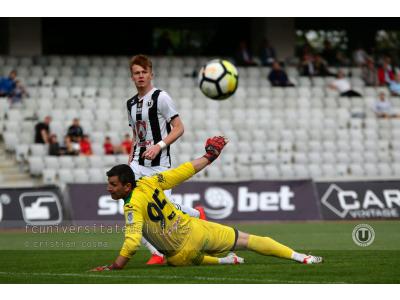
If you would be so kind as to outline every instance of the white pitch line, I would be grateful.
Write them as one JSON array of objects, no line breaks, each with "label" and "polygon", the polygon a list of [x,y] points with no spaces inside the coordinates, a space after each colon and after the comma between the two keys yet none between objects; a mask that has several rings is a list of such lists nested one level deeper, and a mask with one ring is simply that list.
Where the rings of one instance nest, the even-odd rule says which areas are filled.
[{"label": "white pitch line", "polygon": [[[153,275],[155,276],[143,275],[128,275],[94,274],[67,273],[41,273],[7,272],[0,272],[0,275],[13,276],[42,276],[51,277],[55,276],[64,277],[74,277],[97,278],[105,278],[144,279],[187,279],[187,276],[179,276],[175,275],[167,276]],[[202,281],[246,281],[255,282],[278,283],[300,284],[309,283],[314,283],[307,281],[288,281],[268,279],[251,278],[223,277],[213,277],[195,276],[190,278],[192,279]],[[346,283],[344,282],[314,282],[317,283],[323,283],[327,284],[340,283]]]}]

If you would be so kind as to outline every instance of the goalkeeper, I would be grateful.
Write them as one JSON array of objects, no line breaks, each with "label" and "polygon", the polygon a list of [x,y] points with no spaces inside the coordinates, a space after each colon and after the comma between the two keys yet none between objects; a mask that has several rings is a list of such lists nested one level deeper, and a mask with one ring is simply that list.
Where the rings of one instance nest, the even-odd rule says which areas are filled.
[{"label": "goalkeeper", "polygon": [[219,155],[228,141],[223,137],[212,137],[205,142],[206,154],[202,157],[196,159],[191,162],[187,162],[174,169],[162,172],[150,177],[143,177],[136,181],[131,168],[127,165],[117,165],[107,172],[108,180],[108,191],[114,200],[124,199],[124,213],[126,225],[125,232],[125,239],[120,254],[112,264],[95,268],[91,271],[105,271],[124,268],[128,261],[135,253],[140,244],[142,235],[162,253],[166,256],[168,264],[175,266],[186,265],[215,264],[233,264],[244,263],[243,259],[230,252],[225,258],[216,256],[235,250],[246,249],[254,251],[262,255],[268,255],[288,259],[307,264],[322,263],[322,258],[295,252],[290,248],[268,237],[263,237],[245,233],[227,226],[191,217],[179,210],[165,196],[162,190],[169,190],[185,181],[214,161]]}]

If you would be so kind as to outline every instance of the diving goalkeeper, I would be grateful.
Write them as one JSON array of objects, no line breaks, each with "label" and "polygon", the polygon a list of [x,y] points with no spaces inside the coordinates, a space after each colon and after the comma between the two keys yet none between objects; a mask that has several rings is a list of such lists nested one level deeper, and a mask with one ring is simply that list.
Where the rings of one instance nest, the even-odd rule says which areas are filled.
[{"label": "diving goalkeeper", "polygon": [[316,264],[322,262],[322,257],[308,255],[299,253],[284,245],[268,237],[263,237],[241,232],[233,228],[219,224],[191,217],[179,210],[164,195],[163,190],[169,190],[185,181],[214,161],[219,156],[227,141],[224,137],[219,136],[207,139],[205,147],[206,151],[205,155],[190,162],[185,163],[174,169],[162,172],[150,177],[143,177],[136,181],[131,168],[127,165],[117,165],[107,172],[108,180],[108,191],[114,200],[124,199],[125,233],[125,240],[119,255],[112,264],[98,267],[90,271],[106,271],[124,268],[139,247],[142,235],[162,253],[166,256],[168,264],[173,266],[211,264],[233,264],[244,263],[243,259],[232,253],[224,257],[216,257],[230,251],[245,249],[254,251],[262,255],[266,255],[289,259],[306,264]]}]

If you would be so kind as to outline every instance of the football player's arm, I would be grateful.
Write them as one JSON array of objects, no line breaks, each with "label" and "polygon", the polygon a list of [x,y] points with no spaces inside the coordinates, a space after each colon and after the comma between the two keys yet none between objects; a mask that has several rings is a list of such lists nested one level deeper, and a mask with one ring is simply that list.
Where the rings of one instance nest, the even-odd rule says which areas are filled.
[{"label": "football player's arm", "polygon": [[171,121],[172,128],[169,134],[162,140],[156,144],[147,149],[143,154],[142,157],[144,157],[151,160],[155,158],[161,151],[162,150],[170,145],[176,141],[179,137],[183,135],[184,131],[184,127],[183,123],[178,115],[177,114]]},{"label": "football player's arm", "polygon": [[131,151],[130,149],[128,164],[130,164],[133,159],[134,150],[136,142],[135,136],[136,138],[136,132],[133,126],[132,128],[133,133],[132,136],[132,142]]},{"label": "football player's arm", "polygon": [[129,157],[128,164],[130,164],[133,159],[133,156],[134,148],[136,141],[136,134],[134,121],[133,121],[131,113],[129,101],[128,100],[127,106],[127,110],[129,126],[132,128],[133,135],[132,133],[132,143],[131,152],[129,153]]},{"label": "football player's arm", "polygon": [[158,109],[161,114],[165,119],[172,127],[170,132],[164,139],[160,141],[156,144],[150,147],[143,153],[143,157],[151,160],[155,158],[161,151],[176,141],[179,137],[183,135],[184,131],[184,126],[182,121],[177,112],[175,105],[170,96],[167,93],[163,92],[158,99]]},{"label": "football player's arm", "polygon": [[[95,268],[91,270],[96,272],[101,271],[107,271],[114,270],[123,269],[130,259],[136,252],[137,249],[140,245],[142,236],[143,220],[142,210],[140,205],[133,205],[128,203],[124,206],[125,224],[125,239],[119,255],[116,259],[111,265],[107,265]],[[140,203],[138,200],[136,204]]]},{"label": "football player's arm", "polygon": [[217,158],[228,141],[225,137],[220,136],[216,137],[210,138],[206,141],[205,147],[206,153],[205,155],[190,162],[185,163],[176,168],[163,172],[153,177],[158,179],[158,183],[160,187],[164,190],[168,190],[185,181],[203,169]]}]

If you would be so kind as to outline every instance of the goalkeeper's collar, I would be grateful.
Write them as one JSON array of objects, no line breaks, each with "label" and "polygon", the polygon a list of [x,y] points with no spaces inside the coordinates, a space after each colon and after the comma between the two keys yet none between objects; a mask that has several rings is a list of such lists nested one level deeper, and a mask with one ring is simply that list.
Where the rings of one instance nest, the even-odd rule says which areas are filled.
[{"label": "goalkeeper's collar", "polygon": [[133,192],[133,189],[128,195],[127,197],[123,199],[124,201],[124,205],[125,205],[130,202],[131,197]]}]

